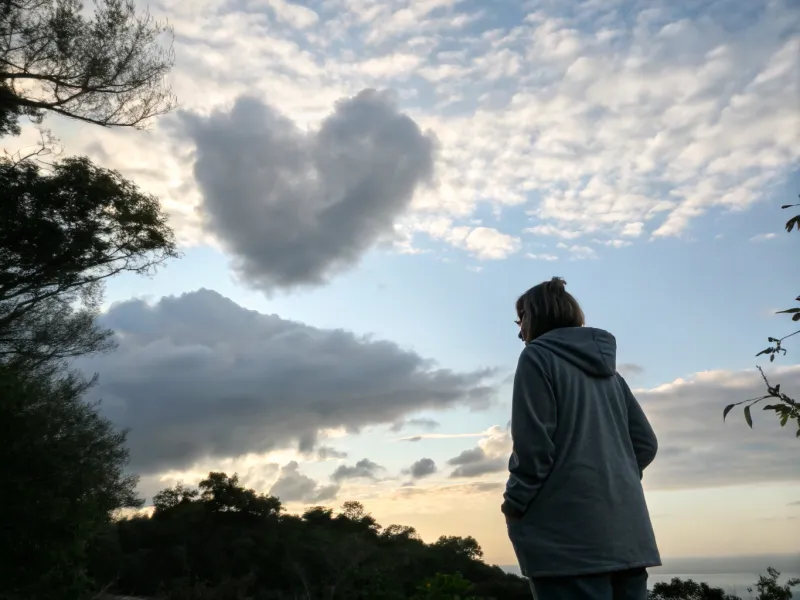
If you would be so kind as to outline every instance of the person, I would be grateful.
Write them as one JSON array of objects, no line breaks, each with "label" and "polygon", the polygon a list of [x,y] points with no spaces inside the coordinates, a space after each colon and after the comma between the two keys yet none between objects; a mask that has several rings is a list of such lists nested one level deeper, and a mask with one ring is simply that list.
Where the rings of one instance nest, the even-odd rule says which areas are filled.
[{"label": "person", "polygon": [[657,438],[643,411],[622,376],[616,372],[616,338],[605,330],[585,326],[583,310],[573,296],[566,291],[564,279],[555,277],[528,290],[516,301],[519,335],[525,344],[518,361],[513,388],[511,428],[512,445],[508,480],[501,509],[506,518],[508,533],[523,575],[529,578],[534,598],[541,600],[647,600],[647,568],[662,565],[642,486],[643,472],[657,455]]}]

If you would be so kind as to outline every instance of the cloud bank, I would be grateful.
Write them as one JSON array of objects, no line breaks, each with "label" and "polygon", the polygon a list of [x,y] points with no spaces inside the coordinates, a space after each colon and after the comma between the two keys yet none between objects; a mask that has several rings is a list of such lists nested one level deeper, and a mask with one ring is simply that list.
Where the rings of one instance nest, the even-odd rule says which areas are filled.
[{"label": "cloud bank", "polygon": [[[129,442],[133,469],[141,473],[184,468],[205,457],[226,457],[296,445],[304,452],[311,452],[328,429],[343,429],[352,433],[369,424],[393,424],[416,412],[460,406],[485,407],[494,395],[491,370],[459,373],[436,367],[431,362],[390,342],[362,338],[341,330],[323,330],[246,309],[214,292],[202,290],[177,297],[166,297],[152,305],[138,299],[116,304],[101,318],[102,324],[114,330],[119,346],[115,353],[81,361],[76,365],[87,373],[99,372],[101,380],[89,395],[103,399],[102,410],[120,426],[131,428]],[[334,456],[327,448],[322,454]]]},{"label": "cloud bank", "polygon": [[[794,428],[788,426],[781,428],[773,413],[754,409],[754,427],[750,430],[745,423],[740,409],[732,411],[725,424],[722,418],[722,409],[728,404],[763,394],[763,384],[756,370],[703,372],[650,389],[633,390],[652,424],[659,440],[659,450],[655,461],[645,472],[645,486],[650,490],[684,489],[773,482],[795,482],[800,480],[800,466],[796,459],[797,441]],[[489,475],[492,480],[504,477],[511,448],[509,431],[494,425],[475,446],[446,461],[454,468],[450,476],[456,478],[479,478]],[[776,368],[770,375],[773,383],[781,383],[782,389],[800,390],[800,366]]]}]

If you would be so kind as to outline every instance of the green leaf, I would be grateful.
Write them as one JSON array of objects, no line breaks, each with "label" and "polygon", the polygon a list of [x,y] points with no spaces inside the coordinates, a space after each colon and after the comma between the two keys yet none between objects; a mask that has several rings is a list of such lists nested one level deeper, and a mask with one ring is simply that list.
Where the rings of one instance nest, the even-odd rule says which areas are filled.
[{"label": "green leaf", "polygon": [[800,313],[800,308],[792,308],[790,309],[782,310],[777,312],[776,314],[791,314]]},{"label": "green leaf", "polygon": [[746,406],[744,409],[744,414],[745,420],[750,428],[752,428],[752,418],[750,412],[750,406]]},{"label": "green leaf", "polygon": [[800,320],[800,314],[795,314],[792,319],[793,321],[797,321]]},{"label": "green leaf", "polygon": [[731,404],[731,405],[726,406],[723,412],[723,420],[725,420],[725,419],[729,413],[735,406],[735,404]]},{"label": "green leaf", "polygon": [[798,231],[800,231],[800,215],[799,215],[792,218],[787,221],[785,226],[787,232],[791,232],[793,228],[797,228]]},{"label": "green leaf", "polygon": [[782,427],[786,425],[789,416],[788,413],[785,413],[781,416],[780,423]]},{"label": "green leaf", "polygon": [[768,405],[763,407],[763,410],[774,410],[778,411],[778,406],[774,405]]},{"label": "green leaf", "polygon": [[773,350],[771,347],[764,350],[763,350],[757,354],[756,353],[756,357],[765,354],[769,354],[773,352]]},{"label": "green leaf", "polygon": [[770,356],[770,362],[773,362],[774,360],[775,356],[776,355],[772,354]]},{"label": "green leaf", "polygon": [[800,438],[800,428],[799,428],[796,434],[796,437]]}]

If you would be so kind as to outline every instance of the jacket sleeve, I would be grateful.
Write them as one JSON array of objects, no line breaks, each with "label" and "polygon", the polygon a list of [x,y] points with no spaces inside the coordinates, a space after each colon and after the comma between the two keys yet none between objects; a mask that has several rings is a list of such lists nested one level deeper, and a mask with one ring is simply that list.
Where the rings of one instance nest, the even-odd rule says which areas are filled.
[{"label": "jacket sleeve", "polygon": [[637,463],[641,476],[646,467],[650,465],[656,457],[658,446],[657,438],[643,410],[623,378],[618,374],[619,381],[626,399],[629,433]]},{"label": "jacket sleeve", "polygon": [[552,385],[545,372],[542,358],[529,345],[521,354],[515,374],[512,401],[511,435],[513,447],[509,463],[509,478],[504,496],[505,501],[518,511],[524,513],[537,495],[542,485],[549,474],[553,465],[555,448],[552,439],[557,424],[557,407]]}]

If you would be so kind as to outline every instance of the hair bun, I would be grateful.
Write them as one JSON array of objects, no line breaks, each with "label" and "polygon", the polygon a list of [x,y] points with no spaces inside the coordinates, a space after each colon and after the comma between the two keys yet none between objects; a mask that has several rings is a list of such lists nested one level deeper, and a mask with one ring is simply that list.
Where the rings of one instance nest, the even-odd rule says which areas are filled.
[{"label": "hair bun", "polygon": [[551,291],[565,291],[566,282],[562,277],[554,276],[549,283],[549,287]]}]

